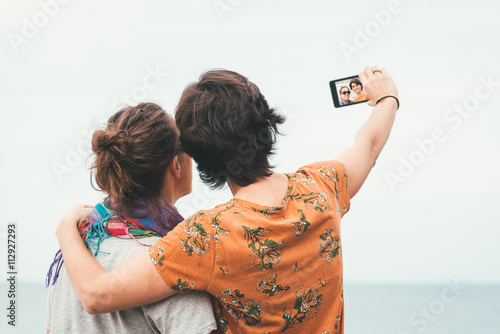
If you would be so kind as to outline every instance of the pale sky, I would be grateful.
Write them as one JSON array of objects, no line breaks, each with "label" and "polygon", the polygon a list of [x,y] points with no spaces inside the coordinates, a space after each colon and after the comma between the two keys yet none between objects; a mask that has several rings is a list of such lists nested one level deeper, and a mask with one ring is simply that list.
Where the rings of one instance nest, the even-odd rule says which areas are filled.
[{"label": "pale sky", "polygon": [[[495,208],[500,203],[499,148],[500,55],[498,17],[500,3],[492,1],[326,1],[262,0],[178,1],[70,1],[66,2],[3,0],[0,4],[1,39],[0,58],[1,115],[0,132],[0,200],[2,212],[0,236],[5,249],[6,224],[13,221],[18,224],[18,264],[21,281],[42,281],[58,247],[54,232],[61,217],[75,202],[96,203],[103,195],[90,188],[87,156],[89,152],[86,137],[121,104],[154,101],[172,113],[184,87],[208,68],[228,68],[247,76],[260,87],[270,104],[289,116],[273,160],[278,172],[290,172],[310,162],[331,159],[351,145],[357,130],[370,115],[371,108],[364,104],[338,109],[333,108],[328,81],[357,74],[365,65],[386,67],[398,84],[401,106],[389,141],[362,190],[352,201],[350,211],[343,220],[344,281],[370,283],[438,283],[454,278],[470,283],[500,283],[499,211]],[[230,199],[229,190],[211,192],[196,178],[193,193],[176,203],[185,216]],[[43,9],[40,3],[52,3]]]}]

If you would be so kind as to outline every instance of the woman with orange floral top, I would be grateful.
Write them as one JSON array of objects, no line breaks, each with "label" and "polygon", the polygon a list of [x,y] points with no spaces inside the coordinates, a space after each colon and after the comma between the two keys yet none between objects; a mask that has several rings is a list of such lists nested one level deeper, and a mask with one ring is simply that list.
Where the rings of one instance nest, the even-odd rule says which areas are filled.
[{"label": "woman with orange floral top", "polygon": [[274,173],[268,159],[274,148],[278,126],[285,120],[271,108],[255,84],[237,73],[223,70],[205,72],[197,82],[188,86],[183,93],[176,111],[176,122],[180,131],[181,148],[196,161],[201,179],[214,188],[228,185],[234,197],[229,201],[209,210],[202,210],[188,218],[146,252],[139,254],[107,274],[85,249],[76,228],[76,223],[89,209],[78,205],[64,216],[56,232],[72,283],[85,308],[91,313],[109,312],[153,302],[174,294],[197,290],[208,291],[211,295],[220,333],[343,333],[344,312],[340,228],[341,217],[349,210],[350,200],[362,186],[387,140],[394,120],[398,104],[396,86],[386,70],[368,67],[359,75],[365,87],[377,103],[371,116],[358,132],[353,146],[332,160],[308,164],[291,173]]},{"label": "woman with orange floral top", "polygon": [[356,97],[353,101],[354,103],[369,100],[371,99],[370,95],[364,91],[362,82],[357,78],[355,78],[350,81],[349,86],[355,93]]}]

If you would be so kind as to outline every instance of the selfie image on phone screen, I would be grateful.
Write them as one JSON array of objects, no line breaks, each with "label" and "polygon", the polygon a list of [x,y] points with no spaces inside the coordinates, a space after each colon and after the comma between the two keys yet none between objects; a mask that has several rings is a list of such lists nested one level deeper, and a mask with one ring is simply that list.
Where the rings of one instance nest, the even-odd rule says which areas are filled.
[{"label": "selfie image on phone screen", "polygon": [[350,77],[344,78],[330,81],[330,87],[335,107],[342,107],[356,104],[366,102],[372,98],[366,92],[358,76],[352,76]]}]

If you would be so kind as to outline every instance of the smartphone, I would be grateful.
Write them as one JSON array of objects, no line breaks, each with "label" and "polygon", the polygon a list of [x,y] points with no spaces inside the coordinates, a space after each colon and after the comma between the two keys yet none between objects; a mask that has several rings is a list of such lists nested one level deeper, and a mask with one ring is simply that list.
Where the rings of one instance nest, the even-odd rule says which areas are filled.
[{"label": "smartphone", "polygon": [[330,87],[334,105],[337,108],[344,107],[360,103],[364,103],[371,99],[369,95],[364,91],[364,87],[359,78],[356,74],[355,76],[348,77],[330,81]]}]

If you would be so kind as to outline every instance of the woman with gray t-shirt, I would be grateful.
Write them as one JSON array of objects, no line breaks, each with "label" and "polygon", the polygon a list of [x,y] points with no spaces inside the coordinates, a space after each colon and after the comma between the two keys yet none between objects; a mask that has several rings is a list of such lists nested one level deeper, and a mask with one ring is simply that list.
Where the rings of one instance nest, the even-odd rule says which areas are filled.
[{"label": "woman with gray t-shirt", "polygon": [[[136,106],[122,109],[110,118],[105,128],[95,132],[92,139],[92,149],[95,155],[92,169],[97,186],[108,195],[104,201],[96,205],[85,218],[79,222],[78,228],[87,248],[104,269],[110,271],[157,241],[183,220],[173,205],[179,198],[191,193],[192,169],[191,157],[180,151],[178,133],[174,119],[154,103],[143,103]],[[47,276],[48,292],[46,329],[48,333],[208,333],[217,328],[208,293],[196,291],[184,296],[179,295],[144,306],[111,313],[92,315],[86,312],[72,287],[66,272],[60,252],[58,252]],[[128,289],[141,290],[142,286],[129,286]]]}]

